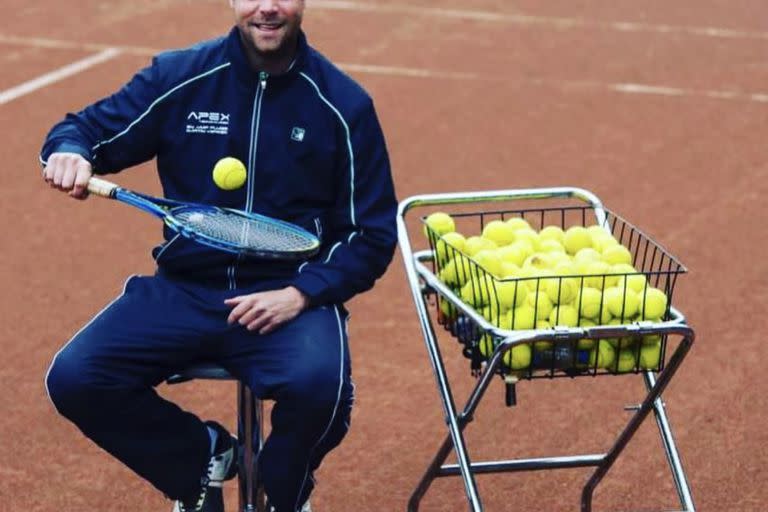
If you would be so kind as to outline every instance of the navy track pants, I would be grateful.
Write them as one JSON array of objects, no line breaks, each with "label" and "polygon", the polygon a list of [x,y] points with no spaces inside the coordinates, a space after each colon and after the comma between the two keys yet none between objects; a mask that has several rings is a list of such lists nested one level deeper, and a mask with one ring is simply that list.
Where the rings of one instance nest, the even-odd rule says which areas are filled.
[{"label": "navy track pants", "polygon": [[348,430],[353,398],[345,310],[338,306],[325,306],[308,309],[294,320],[263,336],[237,325],[227,326],[226,319],[231,309],[223,301],[247,291],[224,291],[185,284],[159,276],[131,276],[122,294],[99,313],[56,354],[45,379],[50,398],[58,412],[76,424],[85,435],[174,500],[196,494],[209,458],[209,438],[205,424],[195,415],[160,397],[154,388],[171,375],[199,360],[215,361],[248,385],[258,397],[276,400],[271,419],[272,429],[258,461],[267,494],[278,512],[294,512],[308,497],[314,485],[313,472],[327,453],[340,442]]}]

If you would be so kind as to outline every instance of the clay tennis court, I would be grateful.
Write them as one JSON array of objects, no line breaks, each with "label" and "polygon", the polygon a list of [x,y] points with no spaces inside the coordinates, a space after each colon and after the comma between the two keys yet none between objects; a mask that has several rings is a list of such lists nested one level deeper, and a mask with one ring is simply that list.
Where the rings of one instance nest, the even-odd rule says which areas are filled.
[{"label": "clay tennis court", "polygon": [[[760,511],[768,500],[768,387],[765,376],[768,287],[768,205],[768,6],[764,1],[560,0],[308,1],[304,24],[311,42],[361,82],[374,97],[386,133],[399,197],[422,193],[572,185],[594,191],[606,206],[640,227],[682,261],[691,271],[678,280],[674,301],[698,334],[695,346],[663,396],[698,511]],[[232,16],[224,0],[71,0],[52,2],[3,1],[0,7],[0,120],[3,132],[0,212],[4,221],[3,246],[0,425],[0,511],[22,512],[86,510],[170,510],[171,503],[88,441],[53,410],[42,383],[51,358],[64,342],[119,292],[127,275],[154,271],[149,249],[160,239],[159,224],[149,216],[108,201],[76,202],[48,189],[39,176],[37,152],[49,127],[65,114],[117,89],[158,50],[184,46],[228,31]],[[375,290],[350,303],[353,362],[357,401],[350,435],[322,466],[312,501],[316,512],[405,511],[407,500],[446,432],[440,403],[399,254]],[[622,407],[643,398],[640,376],[527,382],[518,386],[518,405],[510,410],[503,405],[503,388],[495,382],[465,436],[474,459],[604,452],[628,418]],[[679,506],[653,420],[645,424],[595,493],[594,510],[668,510]],[[478,476],[486,511],[576,510],[589,469]],[[234,384],[198,382],[159,390],[195,412],[234,427]],[[421,505],[425,512],[468,509],[460,478],[437,480]],[[445,343],[444,355],[459,403],[474,382],[456,344]],[[151,193],[160,191],[152,162],[118,176],[118,183]],[[234,511],[237,493],[230,492],[226,503]]]}]

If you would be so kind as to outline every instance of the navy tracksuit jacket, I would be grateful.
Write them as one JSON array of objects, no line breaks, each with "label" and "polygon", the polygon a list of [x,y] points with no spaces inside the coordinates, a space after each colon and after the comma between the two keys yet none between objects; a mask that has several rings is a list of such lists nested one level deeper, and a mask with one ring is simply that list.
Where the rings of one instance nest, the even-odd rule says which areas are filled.
[{"label": "navy tracksuit jacket", "polygon": [[[207,433],[199,419],[157,396],[152,388],[169,374],[200,358],[214,359],[250,385],[258,395],[275,399],[271,435],[260,458],[268,494],[279,512],[295,510],[312,491],[312,472],[347,430],[352,399],[344,301],[371,288],[390,263],[396,242],[396,203],[385,143],[371,98],[357,84],[308,45],[302,33],[296,60],[287,73],[270,76],[250,69],[236,28],[228,36],[160,55],[117,93],[65,118],[50,131],[41,153],[43,165],[53,152],[77,152],[90,161],[98,174],[113,173],[155,157],[165,197],[176,200],[212,204],[246,210],[294,222],[320,236],[322,252],[308,261],[287,263],[239,257],[194,243],[166,229],[164,242],[152,251],[159,270],[155,276],[130,278],[123,293],[75,335],[56,356],[45,380],[54,405],[91,438],[173,499],[193,495],[208,458]],[[261,336],[225,323],[229,310],[222,301],[230,296],[293,285],[310,297],[310,309],[272,334]],[[216,187],[210,175],[215,162],[228,155],[245,163],[249,174],[245,187],[229,192]]]}]

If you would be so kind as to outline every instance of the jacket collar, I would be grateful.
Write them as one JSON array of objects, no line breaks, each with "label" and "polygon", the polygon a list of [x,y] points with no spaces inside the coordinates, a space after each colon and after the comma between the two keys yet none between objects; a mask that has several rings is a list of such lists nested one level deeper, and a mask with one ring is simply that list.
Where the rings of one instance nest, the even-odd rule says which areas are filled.
[{"label": "jacket collar", "polygon": [[[259,72],[253,69],[249,63],[240,36],[238,28],[234,26],[227,37],[227,52],[232,65],[238,76],[240,78],[249,85],[255,84],[259,79]],[[270,81],[278,80],[281,81],[296,76],[303,69],[309,49],[306,37],[303,31],[300,30],[296,55],[294,61],[286,72],[279,75],[270,75]]]}]

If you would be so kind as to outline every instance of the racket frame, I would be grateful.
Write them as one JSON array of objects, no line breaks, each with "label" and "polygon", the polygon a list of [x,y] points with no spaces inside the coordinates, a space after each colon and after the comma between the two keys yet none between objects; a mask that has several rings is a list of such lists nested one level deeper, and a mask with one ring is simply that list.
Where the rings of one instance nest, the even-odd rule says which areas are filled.
[{"label": "racket frame", "polygon": [[[183,237],[212,248],[234,254],[273,259],[288,260],[299,260],[308,258],[316,254],[320,248],[320,240],[309,231],[285,221],[250,212],[227,208],[194,203],[185,203],[168,199],[155,197],[126,189],[101,178],[91,177],[88,186],[89,192],[134,206],[163,220],[166,226]],[[190,210],[204,212],[223,212],[273,225],[315,242],[306,249],[298,251],[285,251],[255,250],[240,245],[228,243],[187,227],[185,223],[178,221],[175,215]]]}]

